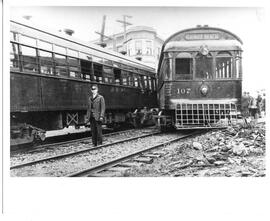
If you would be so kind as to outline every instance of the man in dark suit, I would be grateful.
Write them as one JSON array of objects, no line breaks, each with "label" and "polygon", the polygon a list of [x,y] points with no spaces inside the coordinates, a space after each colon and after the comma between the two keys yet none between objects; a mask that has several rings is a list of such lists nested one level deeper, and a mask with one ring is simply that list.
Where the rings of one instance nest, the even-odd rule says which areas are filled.
[{"label": "man in dark suit", "polygon": [[92,95],[90,96],[88,101],[87,118],[87,122],[89,122],[90,121],[92,137],[92,141],[94,146],[101,145],[102,143],[102,128],[101,126],[104,119],[105,111],[105,101],[103,97],[99,94],[98,93],[98,86],[96,85],[92,85],[91,88]]}]

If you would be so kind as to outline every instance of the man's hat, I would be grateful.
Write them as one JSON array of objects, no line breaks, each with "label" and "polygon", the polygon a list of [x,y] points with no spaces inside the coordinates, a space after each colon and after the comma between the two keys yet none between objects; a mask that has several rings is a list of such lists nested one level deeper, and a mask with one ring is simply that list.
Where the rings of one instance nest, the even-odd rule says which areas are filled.
[{"label": "man's hat", "polygon": [[99,89],[98,88],[98,86],[96,84],[91,86],[91,90]]}]

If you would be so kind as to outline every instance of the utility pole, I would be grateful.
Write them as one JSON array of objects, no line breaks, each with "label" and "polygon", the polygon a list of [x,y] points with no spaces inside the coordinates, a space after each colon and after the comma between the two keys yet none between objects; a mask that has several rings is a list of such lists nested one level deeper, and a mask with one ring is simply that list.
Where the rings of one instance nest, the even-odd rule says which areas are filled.
[{"label": "utility pole", "polygon": [[123,24],[124,32],[124,37],[123,48],[123,52],[121,53],[126,54],[127,52],[126,45],[127,41],[126,36],[126,27],[129,25],[133,25],[125,20],[128,18],[132,18],[132,16],[127,15],[123,15],[123,20],[115,20],[118,22]]},{"label": "utility pole", "polygon": [[104,41],[104,37],[112,40],[114,39],[110,37],[105,35],[104,32],[105,34],[105,29],[106,15],[103,15],[103,19],[102,24],[101,32],[97,32],[97,31],[94,32],[100,35],[100,42],[97,44],[104,48],[105,46],[106,48],[106,43]]}]

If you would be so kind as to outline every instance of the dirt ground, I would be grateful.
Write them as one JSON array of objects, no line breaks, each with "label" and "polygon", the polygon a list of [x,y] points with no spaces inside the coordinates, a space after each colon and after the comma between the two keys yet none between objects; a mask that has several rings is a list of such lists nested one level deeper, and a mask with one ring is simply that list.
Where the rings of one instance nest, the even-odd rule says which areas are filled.
[{"label": "dirt ground", "polygon": [[169,145],[156,151],[158,157],[155,157],[152,163],[145,163],[124,172],[121,176],[142,177],[151,177],[172,176],[176,177],[180,176],[187,177],[192,177],[196,176],[203,177],[261,177],[265,176],[265,151],[266,147],[265,138],[265,119],[260,119],[255,121],[249,120],[247,125],[242,119],[235,125],[222,130],[210,131],[196,137],[187,139],[186,141]]}]

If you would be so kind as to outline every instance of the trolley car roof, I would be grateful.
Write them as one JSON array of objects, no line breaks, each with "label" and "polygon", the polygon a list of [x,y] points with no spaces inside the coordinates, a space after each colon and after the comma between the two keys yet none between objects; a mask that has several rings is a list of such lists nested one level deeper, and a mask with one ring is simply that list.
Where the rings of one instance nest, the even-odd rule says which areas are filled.
[{"label": "trolley car roof", "polygon": [[[30,29],[31,29],[34,35],[38,32],[43,33],[51,36],[52,37],[50,40],[56,37],[56,38],[64,40],[68,42],[76,44],[93,50],[98,54],[103,53],[104,56],[109,56],[113,61],[120,62],[125,62],[132,63],[131,65],[135,66],[135,67],[147,69],[147,70],[152,72],[155,73],[155,68],[148,65],[136,59],[125,56],[121,54],[101,47],[92,43],[86,42],[75,38],[75,37],[71,36],[51,30],[47,29],[49,28],[44,29],[44,27],[41,27],[36,24],[35,24],[30,21],[18,21],[10,20],[11,23],[17,26],[17,27],[20,31],[24,31],[22,27],[27,28],[29,29],[24,32],[29,33],[31,33]],[[28,34],[28,36],[34,37],[32,36]],[[50,41],[48,40],[46,39],[46,41]]]},{"label": "trolley car roof", "polygon": [[162,47],[158,67],[158,72],[159,72],[162,61],[164,57],[164,52],[173,51],[197,51],[202,46],[206,45],[210,51],[233,50],[241,50],[241,46],[243,43],[241,39],[236,35],[231,32],[224,29],[206,26],[198,26],[194,28],[185,29],[175,33],[165,40]]}]

